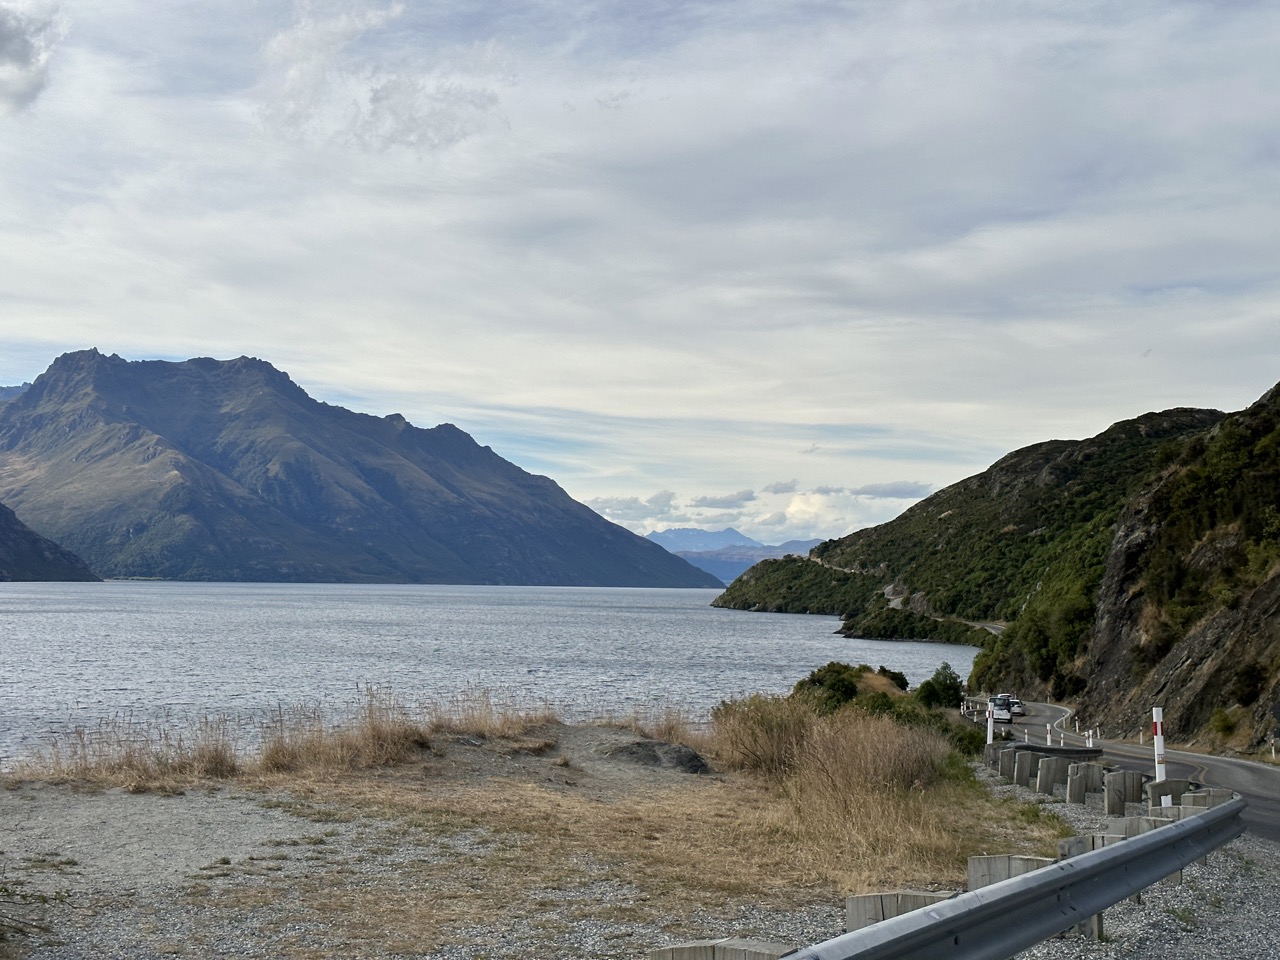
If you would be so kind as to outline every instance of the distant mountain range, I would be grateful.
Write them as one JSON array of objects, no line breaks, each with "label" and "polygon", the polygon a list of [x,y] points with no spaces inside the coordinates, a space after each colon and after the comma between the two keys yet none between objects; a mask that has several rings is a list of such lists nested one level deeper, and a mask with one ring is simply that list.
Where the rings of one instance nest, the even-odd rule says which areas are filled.
[{"label": "distant mountain range", "polygon": [[550,479],[525,472],[449,423],[421,430],[397,414],[378,418],[315,401],[282,372],[262,360],[129,361],[90,350],[62,355],[27,388],[6,388],[0,407],[0,497],[31,529],[73,551],[101,576],[190,580],[439,583],[702,587],[719,585],[714,577],[578,504]]},{"label": "distant mountain range", "polygon": [[721,531],[707,531],[695,528],[673,528],[668,530],[651,532],[646,537],[717,578],[724,584],[730,583],[748,569],[762,560],[782,557],[792,554],[804,555],[822,540],[792,540],[779,545],[765,545],[729,527]]}]

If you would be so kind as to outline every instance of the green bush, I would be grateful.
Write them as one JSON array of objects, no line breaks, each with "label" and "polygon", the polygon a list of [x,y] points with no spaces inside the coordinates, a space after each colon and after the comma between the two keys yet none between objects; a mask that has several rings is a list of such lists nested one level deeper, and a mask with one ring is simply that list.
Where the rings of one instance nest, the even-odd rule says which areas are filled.
[{"label": "green bush", "polygon": [[858,682],[869,667],[865,666],[855,667],[845,663],[833,661],[811,673],[804,680],[798,681],[793,690],[794,695],[812,698],[820,714],[830,714],[858,696]]},{"label": "green bush", "polygon": [[1210,719],[1210,726],[1213,731],[1219,735],[1225,737],[1229,736],[1236,731],[1236,720],[1224,709],[1220,707],[1215,709]]},{"label": "green bush", "polygon": [[886,667],[882,665],[876,670],[877,674],[886,678],[895,684],[900,690],[905,691],[908,689],[909,683],[908,679],[904,673]]},{"label": "green bush", "polygon": [[965,684],[949,663],[944,661],[930,678],[923,682],[916,691],[916,698],[921,705],[927,708],[938,707],[959,707],[963,696]]}]

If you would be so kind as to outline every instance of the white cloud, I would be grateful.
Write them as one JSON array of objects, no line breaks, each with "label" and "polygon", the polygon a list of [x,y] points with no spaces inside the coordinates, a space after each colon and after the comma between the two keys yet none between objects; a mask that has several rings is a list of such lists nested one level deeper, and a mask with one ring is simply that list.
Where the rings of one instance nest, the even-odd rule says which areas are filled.
[{"label": "white cloud", "polygon": [[694,497],[689,504],[695,508],[732,509],[739,508],[758,499],[753,491],[748,489],[725,495],[715,495]]},{"label": "white cloud", "polygon": [[396,2],[381,8],[354,4],[299,4],[295,21],[268,41],[262,53],[269,70],[263,90],[267,98],[261,114],[270,128],[299,143],[333,144],[377,151],[400,147],[431,151],[451,147],[487,128],[501,100],[494,87],[501,79],[502,64],[494,48],[443,50],[440,61],[426,62],[397,50],[389,54],[385,44],[395,42],[394,29],[406,13],[406,4]]},{"label": "white cloud", "polygon": [[51,4],[0,2],[0,106],[12,111],[22,110],[35,101],[47,84],[51,52],[61,30],[56,7]]},{"label": "white cloud", "polygon": [[882,499],[910,500],[914,501],[926,497],[936,489],[931,484],[914,481],[897,481],[898,482],[868,484],[844,491],[853,496]]},{"label": "white cloud", "polygon": [[[1269,92],[1280,86],[1280,11],[1269,6],[1140,0],[1128,6],[853,2],[839,5],[566,3],[443,5],[338,0],[167,6],[63,0],[60,6],[0,3],[0,175],[0,382],[31,380],[59,351],[95,346],[131,357],[252,354],[274,361],[320,398],[429,425],[446,419],[632,525],[722,523],[760,532],[837,536],[1039,439],[1090,436],[1116,420],[1175,405],[1241,408],[1274,384],[1280,366],[1280,224],[1273,178],[1280,149]],[[686,492],[650,504],[654,490]]]}]

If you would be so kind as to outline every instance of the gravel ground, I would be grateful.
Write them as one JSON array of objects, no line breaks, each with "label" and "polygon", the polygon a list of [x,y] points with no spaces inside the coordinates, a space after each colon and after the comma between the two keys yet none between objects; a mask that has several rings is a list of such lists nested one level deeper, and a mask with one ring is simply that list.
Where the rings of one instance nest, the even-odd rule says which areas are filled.
[{"label": "gravel ground", "polygon": [[[1046,941],[1018,955],[1035,960],[1114,960],[1149,957],[1164,960],[1199,960],[1230,957],[1234,960],[1275,960],[1280,957],[1280,925],[1276,921],[1276,903],[1280,888],[1280,844],[1244,834],[1207,858],[1207,864],[1195,863],[1184,869],[1182,883],[1162,882],[1142,892],[1140,904],[1126,900],[1103,912],[1103,941],[1074,936]],[[1081,835],[1106,832],[1101,794],[1090,794],[1085,805],[1066,804],[1059,796],[1053,800],[1003,780],[982,766],[978,775],[988,782],[993,792],[1035,802],[1046,802]],[[1146,813],[1139,804],[1130,804],[1130,815],[1139,816]]]},{"label": "gravel ground", "polygon": [[[79,793],[63,787],[28,785],[0,792],[0,881],[34,892],[68,891],[67,899],[44,910],[50,933],[33,936],[22,954],[34,960],[147,960],[177,957],[413,957],[432,960],[533,957],[599,958],[644,957],[649,949],[673,942],[671,931],[626,920],[625,909],[636,893],[624,880],[604,873],[588,888],[545,892],[546,923],[501,922],[467,928],[463,945],[426,952],[388,944],[379,929],[336,928],[302,896],[317,874],[339,879],[346,890],[377,881],[385,886],[409,860],[456,857],[489,841],[482,833],[409,846],[388,824],[366,819],[314,822],[287,811],[288,796],[248,796],[221,789],[172,797],[115,792]],[[1275,896],[1280,889],[1280,846],[1245,835],[1185,873],[1182,885],[1162,884],[1144,892],[1141,905],[1125,902],[1105,912],[1103,943],[1076,937],[1047,941],[1022,955],[1039,960],[1084,960],[1143,957],[1178,958],[1228,957],[1260,960],[1280,957],[1280,929],[1274,921]],[[701,937],[747,937],[803,945],[827,940],[843,932],[842,905],[836,903],[795,914],[745,908],[694,920]],[[979,770],[994,792],[1049,804],[1080,833],[1101,832],[1106,819],[1095,796],[1084,808],[1046,799]],[[618,920],[581,919],[574,908],[585,898],[619,905]]]}]

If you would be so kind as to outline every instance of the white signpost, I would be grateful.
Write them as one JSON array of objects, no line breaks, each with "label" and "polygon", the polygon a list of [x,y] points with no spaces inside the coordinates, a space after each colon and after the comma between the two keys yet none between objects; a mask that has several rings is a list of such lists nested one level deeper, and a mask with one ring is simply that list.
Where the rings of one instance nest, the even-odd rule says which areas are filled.
[{"label": "white signpost", "polygon": [[1163,707],[1153,707],[1153,735],[1155,770],[1155,782],[1162,782],[1166,779],[1165,756],[1165,747],[1163,727]]}]

